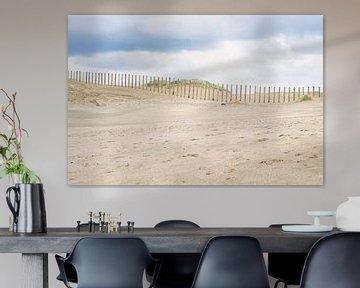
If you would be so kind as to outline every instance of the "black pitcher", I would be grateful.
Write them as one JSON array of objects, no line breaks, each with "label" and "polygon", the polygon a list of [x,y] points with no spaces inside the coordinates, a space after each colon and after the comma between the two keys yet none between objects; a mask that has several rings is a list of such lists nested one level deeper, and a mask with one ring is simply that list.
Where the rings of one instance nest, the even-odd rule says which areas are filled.
[{"label": "black pitcher", "polygon": [[[14,220],[13,223],[13,232],[32,233],[39,233],[47,231],[46,219],[46,215],[44,193],[42,184],[15,184],[15,186],[8,188],[6,192],[6,200],[9,207],[13,215]],[[11,196],[12,192],[14,193],[13,198],[13,203],[11,200]]]}]

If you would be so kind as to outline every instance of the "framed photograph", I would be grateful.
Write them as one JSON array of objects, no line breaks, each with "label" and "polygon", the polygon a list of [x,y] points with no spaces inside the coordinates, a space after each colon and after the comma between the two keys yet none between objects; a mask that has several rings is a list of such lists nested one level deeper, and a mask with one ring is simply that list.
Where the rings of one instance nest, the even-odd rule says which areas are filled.
[{"label": "framed photograph", "polygon": [[72,185],[323,185],[323,100],[323,15],[69,15],[68,20],[68,183]]}]

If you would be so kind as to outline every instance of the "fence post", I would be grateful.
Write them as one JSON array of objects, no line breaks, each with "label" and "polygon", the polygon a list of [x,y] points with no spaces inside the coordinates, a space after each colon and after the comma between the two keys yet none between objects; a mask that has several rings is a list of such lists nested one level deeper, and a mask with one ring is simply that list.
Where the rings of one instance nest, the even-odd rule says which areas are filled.
[{"label": "fence post", "polygon": [[228,101],[228,84],[226,84],[225,97],[225,103],[229,102]]},{"label": "fence post", "polygon": [[261,101],[261,96],[262,92],[261,94],[262,90],[260,85],[259,87],[259,92],[258,103],[262,102]]},{"label": "fence post", "polygon": [[242,100],[242,84],[240,84],[240,88],[239,97],[240,101],[239,99],[240,103]]},{"label": "fence post", "polygon": [[254,92],[253,103],[256,103],[257,90],[257,86],[255,84],[254,87]]},{"label": "fence post", "polygon": [[276,101],[275,99],[276,97],[276,89],[277,88],[273,87],[273,103],[277,102]]},{"label": "fence post", "polygon": [[223,83],[221,86],[221,102],[223,102],[224,90],[225,88],[223,87],[225,87]]},{"label": "fence post", "polygon": [[288,91],[288,102],[290,102],[291,89],[289,86]]},{"label": "fence post", "polygon": [[264,85],[264,102],[262,103],[266,103],[266,88]]},{"label": "fence post", "polygon": [[320,86],[318,88],[318,93],[319,97],[318,95],[319,99],[321,97],[321,93]]},{"label": "fence post", "polygon": [[185,82],[187,86],[185,86],[187,91],[187,98],[190,99],[191,97],[191,82],[190,80],[186,80],[186,82]]},{"label": "fence post", "polygon": [[251,95],[252,90],[251,87],[253,86],[249,85],[249,103],[251,103],[251,96],[252,94]]},{"label": "fence post", "polygon": [[169,94],[169,95],[173,95],[173,91],[172,80],[170,76],[168,79],[167,86],[167,87]]},{"label": "fence post", "polygon": [[192,91],[191,94],[191,98],[194,99],[195,97],[195,86],[193,81],[191,80],[190,79],[190,84],[192,89],[190,90]]},{"label": "fence post", "polygon": [[247,100],[247,85],[245,85],[244,90],[244,101],[246,104]]},{"label": "fence post", "polygon": [[281,95],[280,96],[281,92],[281,88],[279,86],[278,89],[278,103],[280,103],[280,99]]},{"label": "fence post", "polygon": [[239,101],[238,100],[238,84],[236,84],[235,89],[235,102]]},{"label": "fence post", "polygon": [[270,103],[270,97],[271,89],[272,88],[268,87],[268,103]]}]

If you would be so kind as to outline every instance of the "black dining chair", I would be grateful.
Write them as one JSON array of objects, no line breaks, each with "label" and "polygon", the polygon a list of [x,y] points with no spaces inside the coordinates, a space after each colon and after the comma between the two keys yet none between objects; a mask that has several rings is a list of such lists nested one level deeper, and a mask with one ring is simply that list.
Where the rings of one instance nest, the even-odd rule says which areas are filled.
[{"label": "black dining chair", "polygon": [[244,236],[220,236],[211,239],[208,243],[203,252],[195,277],[192,288],[269,288],[267,273],[261,248],[257,239],[252,237]]},{"label": "black dining chair", "polygon": [[310,251],[304,267],[300,288],[356,288],[360,287],[360,232],[349,232],[347,233],[339,233],[326,236],[316,242]]},{"label": "black dining chair", "polygon": [[[149,264],[156,262],[159,264],[155,266],[154,278],[154,282],[160,267],[160,262],[152,258],[144,242],[138,238],[109,238],[105,237],[99,238],[89,238],[80,239],[68,257],[64,258],[58,255],[55,256],[61,276],[66,287],[70,287],[65,270],[65,263],[69,263],[74,266],[77,274],[77,288],[91,288],[95,287],[108,288],[143,288],[143,275],[146,268]],[[154,287],[152,282],[149,287]]]},{"label": "black dining chair", "polygon": [[[283,283],[284,287],[285,288],[289,285],[300,285],[300,281],[302,272],[307,255],[307,253],[268,253],[268,275],[278,280],[274,283],[274,288],[277,288],[280,283]],[[281,228],[282,225],[289,225],[287,224],[273,224],[268,227],[271,228]]]},{"label": "black dining chair", "polygon": [[[74,266],[69,263],[65,262],[64,265],[65,274],[67,278],[67,281],[73,283],[77,283],[77,274],[75,269]],[[84,223],[80,224],[80,229],[89,229],[89,224],[87,223]],[[63,280],[61,274],[60,274],[55,278],[58,280],[63,282]],[[99,224],[97,223],[95,223],[95,229],[99,229]],[[69,253],[67,253],[66,256],[67,258],[69,255]]]},{"label": "black dining chair", "polygon": [[[157,253],[152,255],[162,261],[162,266],[156,281],[155,286],[157,288],[190,288],[192,284],[196,271],[201,255],[200,253]],[[186,220],[166,220],[155,225],[155,229],[165,229],[169,228],[171,229],[182,228],[186,229],[191,228],[196,229],[201,228],[196,223]],[[154,269],[151,265],[147,270],[147,278],[148,280],[152,279]]]}]

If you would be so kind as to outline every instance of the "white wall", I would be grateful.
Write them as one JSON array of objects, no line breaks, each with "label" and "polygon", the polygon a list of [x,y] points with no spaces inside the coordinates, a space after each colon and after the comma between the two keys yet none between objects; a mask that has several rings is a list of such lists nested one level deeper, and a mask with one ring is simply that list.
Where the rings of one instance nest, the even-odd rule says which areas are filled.
[{"label": "white wall", "polygon": [[[125,220],[134,220],[137,226],[151,226],[165,218],[185,218],[196,221],[202,226],[265,226],[277,222],[307,222],[312,220],[306,215],[306,210],[327,209],[332,210],[349,195],[360,195],[358,178],[360,174],[360,129],[360,96],[359,90],[360,68],[360,21],[358,15],[360,2],[356,0],[246,0],[200,0],[196,1],[144,0],[0,0],[0,86],[8,91],[17,91],[20,112],[24,126],[31,134],[24,144],[24,152],[27,162],[42,178],[46,188],[48,226],[73,226],[78,219],[85,221],[88,210],[103,210],[123,213]],[[66,84],[67,62],[67,14],[325,14],[325,81],[326,85],[325,120],[325,185],[318,187],[264,187],[260,186],[206,187],[115,187],[71,187],[67,185],[67,101]],[[0,257],[0,271],[1,287],[20,287],[20,255],[2,255]],[[3,196],[0,206],[0,227],[8,224],[8,211],[5,201],[5,188],[9,185],[4,179],[0,184]],[[63,287],[54,280],[56,273],[55,262],[51,254],[50,259],[50,287]],[[333,219],[327,222],[334,224]]]}]

